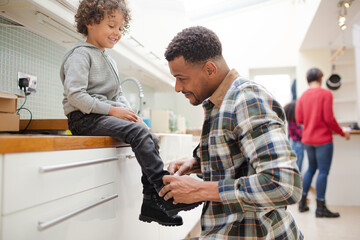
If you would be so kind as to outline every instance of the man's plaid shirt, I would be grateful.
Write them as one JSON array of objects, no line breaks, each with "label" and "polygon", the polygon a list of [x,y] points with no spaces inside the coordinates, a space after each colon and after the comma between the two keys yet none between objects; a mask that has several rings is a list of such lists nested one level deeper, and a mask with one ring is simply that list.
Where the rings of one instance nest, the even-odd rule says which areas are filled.
[{"label": "man's plaid shirt", "polygon": [[199,147],[195,154],[201,165],[203,181],[218,181],[218,186],[221,202],[215,202],[209,201],[205,203],[202,216],[202,230],[201,239],[303,239],[303,237],[290,214],[286,209],[287,205],[296,203],[300,199],[302,190],[302,182],[296,164],[296,155],[291,149],[285,132],[285,115],[282,108],[263,87],[240,77],[236,70],[231,70],[219,87],[210,98],[204,101],[205,118]]}]

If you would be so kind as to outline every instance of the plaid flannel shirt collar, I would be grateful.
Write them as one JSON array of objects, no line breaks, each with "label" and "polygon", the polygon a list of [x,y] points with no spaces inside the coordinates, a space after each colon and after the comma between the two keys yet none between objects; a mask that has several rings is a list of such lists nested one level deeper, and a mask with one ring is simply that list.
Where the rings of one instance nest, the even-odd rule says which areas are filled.
[{"label": "plaid flannel shirt collar", "polygon": [[240,76],[238,72],[234,69],[233,69],[231,70],[230,70],[224,79],[216,90],[209,99],[217,108],[220,108],[221,105],[227,92],[235,79]]}]

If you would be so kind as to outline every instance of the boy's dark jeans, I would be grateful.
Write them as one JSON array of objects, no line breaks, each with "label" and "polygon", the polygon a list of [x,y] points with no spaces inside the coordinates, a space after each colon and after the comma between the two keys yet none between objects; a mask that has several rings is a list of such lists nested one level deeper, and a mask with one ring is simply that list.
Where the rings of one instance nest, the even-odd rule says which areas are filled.
[{"label": "boy's dark jeans", "polygon": [[73,135],[104,136],[111,136],[130,145],[142,170],[143,175],[141,180],[143,185],[143,194],[155,193],[154,187],[158,189],[162,186],[162,177],[170,173],[162,168],[164,168],[163,162],[159,156],[158,145],[158,138],[148,130],[146,126],[140,123],[132,122],[111,116],[99,114],[84,114],[78,110],[67,115],[69,128]]}]

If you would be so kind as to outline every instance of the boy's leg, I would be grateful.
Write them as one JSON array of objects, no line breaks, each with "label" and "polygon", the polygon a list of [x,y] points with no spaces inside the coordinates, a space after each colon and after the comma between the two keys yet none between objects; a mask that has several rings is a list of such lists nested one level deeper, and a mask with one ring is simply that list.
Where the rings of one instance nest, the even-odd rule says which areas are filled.
[{"label": "boy's leg", "polygon": [[[120,140],[131,145],[132,149],[135,154],[137,160],[146,176],[158,193],[163,186],[162,177],[170,173],[162,168],[164,168],[163,162],[159,156],[158,147],[158,139],[149,131],[145,125],[138,123],[128,121],[111,116],[95,114],[82,114],[80,111],[69,115],[69,125],[71,131],[78,135],[105,136],[110,136]],[[172,204],[172,199],[166,201],[158,196],[158,194],[154,194],[152,200],[161,207],[165,208],[167,214],[170,216],[176,215],[180,211],[193,209],[202,203],[184,204]]]},{"label": "boy's leg", "polygon": [[80,112],[75,112],[69,115],[69,125],[70,129],[74,134],[79,135],[102,136],[110,136],[126,143],[130,144],[138,162],[150,182],[157,188],[162,188],[162,177],[170,173],[162,168],[164,168],[163,162],[159,156],[157,143],[154,142],[152,134],[149,131],[143,124],[132,122],[111,116],[96,114],[83,114]]}]

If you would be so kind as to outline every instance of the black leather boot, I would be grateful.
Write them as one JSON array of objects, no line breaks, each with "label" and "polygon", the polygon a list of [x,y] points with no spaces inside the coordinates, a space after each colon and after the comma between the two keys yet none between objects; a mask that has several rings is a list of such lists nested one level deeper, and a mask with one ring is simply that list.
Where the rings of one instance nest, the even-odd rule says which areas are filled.
[{"label": "black leather boot", "polygon": [[334,213],[327,209],[326,205],[324,200],[317,200],[316,217],[321,218],[321,217],[330,218],[335,218],[340,217],[340,214],[338,213]]},{"label": "black leather boot", "polygon": [[302,197],[299,203],[299,212],[304,212],[309,211],[309,207],[307,205],[307,195],[302,195]]},{"label": "black leather boot", "polygon": [[[157,195],[156,196],[152,196],[154,197],[154,202],[155,200],[160,208],[164,208],[164,210],[168,216],[173,216],[177,214],[178,212],[183,211],[187,211],[195,208],[202,204],[202,202],[199,202],[188,204],[183,203],[173,204],[173,198],[170,199],[166,201],[165,199]],[[163,185],[159,188],[155,187],[156,191],[159,192],[162,188],[165,185]]]},{"label": "black leather boot", "polygon": [[138,219],[144,222],[149,222],[149,223],[153,221],[159,223],[160,225],[167,226],[180,226],[183,224],[182,217],[178,215],[175,215],[170,217],[165,213],[165,209],[160,207],[157,202],[158,201],[155,201],[157,193],[152,193],[154,194],[144,194],[143,203],[142,202],[141,212]]}]

